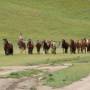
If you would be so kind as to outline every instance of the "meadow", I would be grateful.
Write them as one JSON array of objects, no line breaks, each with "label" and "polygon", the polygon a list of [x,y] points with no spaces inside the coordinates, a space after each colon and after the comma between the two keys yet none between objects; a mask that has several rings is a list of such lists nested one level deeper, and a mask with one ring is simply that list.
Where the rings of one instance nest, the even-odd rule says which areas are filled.
[{"label": "meadow", "polygon": [[80,39],[85,37],[88,38],[90,37],[89,32],[90,34],[90,1],[88,0],[51,0],[14,0],[15,1],[9,0],[3,0],[5,1],[0,0],[0,40],[1,38],[0,42],[2,42],[2,38],[7,38],[12,41],[15,42],[17,41],[19,33],[21,32],[23,33],[26,40],[29,38],[32,38],[33,40],[42,39],[50,39],[59,41],[63,38],[68,39],[74,38],[72,39]]},{"label": "meadow", "polygon": [[[36,55],[38,54],[30,55],[20,54],[17,46],[17,42],[19,33],[22,32],[24,36],[25,40],[27,40],[30,38],[34,40],[41,40],[45,39],[52,40],[61,41],[64,37],[64,39],[68,40],[72,38],[73,39],[90,38],[90,0],[0,0],[0,67],[5,66],[20,66],[24,65],[26,66],[30,65],[43,64],[51,64],[49,65],[58,64],[71,63],[74,65],[73,66],[67,69],[53,73],[53,77],[47,76],[45,81],[44,82],[51,86],[56,87],[63,86],[69,84],[70,84],[75,81],[79,80],[84,77],[85,77],[90,74],[90,56],[89,52],[88,54],[62,54],[62,51],[60,50],[61,52],[55,55],[47,54],[49,55],[42,55],[44,54]],[[14,48],[15,52],[13,56],[5,56],[3,50],[3,43],[2,39],[4,38],[8,38],[7,39],[14,44]],[[79,72],[78,75],[75,75],[76,72]],[[72,78],[70,77],[71,75],[72,77]]]}]

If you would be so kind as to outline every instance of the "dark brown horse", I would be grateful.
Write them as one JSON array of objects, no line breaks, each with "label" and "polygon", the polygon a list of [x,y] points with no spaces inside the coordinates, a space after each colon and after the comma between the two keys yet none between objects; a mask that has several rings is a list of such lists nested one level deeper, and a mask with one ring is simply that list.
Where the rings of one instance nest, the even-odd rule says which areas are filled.
[{"label": "dark brown horse", "polygon": [[42,43],[43,49],[46,55],[47,53],[48,55],[48,52],[51,46],[51,42],[49,41],[44,40]]},{"label": "dark brown horse", "polygon": [[4,41],[4,47],[5,55],[13,55],[13,45],[10,43],[9,43],[7,39],[3,39]]},{"label": "dark brown horse", "polygon": [[76,52],[76,44],[74,40],[70,40],[70,49],[71,55],[72,53],[75,54]]},{"label": "dark brown horse", "polygon": [[36,44],[37,53],[40,54],[40,52],[42,45],[40,41],[38,40]]},{"label": "dark brown horse", "polygon": [[33,54],[34,45],[32,41],[32,40],[29,39],[28,44],[27,42],[28,54]]},{"label": "dark brown horse", "polygon": [[87,43],[87,52],[90,52],[90,38]]},{"label": "dark brown horse", "polygon": [[62,43],[63,54],[64,53],[68,53],[68,50],[69,46],[68,42],[66,42],[63,38]]}]

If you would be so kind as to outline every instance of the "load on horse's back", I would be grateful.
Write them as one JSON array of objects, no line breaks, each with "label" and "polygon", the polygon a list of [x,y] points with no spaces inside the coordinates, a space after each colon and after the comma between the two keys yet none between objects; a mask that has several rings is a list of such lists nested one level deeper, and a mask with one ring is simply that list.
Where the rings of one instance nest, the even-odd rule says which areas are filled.
[{"label": "load on horse's back", "polygon": [[13,45],[10,43],[9,43],[7,39],[3,39],[4,41],[4,47],[5,55],[13,55]]},{"label": "load on horse's back", "polygon": [[19,43],[17,43],[19,48],[21,51],[19,52],[23,53],[26,53],[26,44],[24,40],[23,34],[21,32],[19,35],[18,42]]},{"label": "load on horse's back", "polygon": [[52,41],[51,44],[51,50],[52,54],[56,54],[56,52],[57,46],[55,41]]}]

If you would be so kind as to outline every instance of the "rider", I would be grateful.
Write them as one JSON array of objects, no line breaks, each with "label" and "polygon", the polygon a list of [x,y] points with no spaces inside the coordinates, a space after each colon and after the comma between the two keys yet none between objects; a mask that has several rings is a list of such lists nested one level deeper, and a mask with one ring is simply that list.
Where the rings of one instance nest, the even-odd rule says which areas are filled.
[{"label": "rider", "polygon": [[23,41],[24,39],[23,35],[20,31],[19,37],[19,41]]}]

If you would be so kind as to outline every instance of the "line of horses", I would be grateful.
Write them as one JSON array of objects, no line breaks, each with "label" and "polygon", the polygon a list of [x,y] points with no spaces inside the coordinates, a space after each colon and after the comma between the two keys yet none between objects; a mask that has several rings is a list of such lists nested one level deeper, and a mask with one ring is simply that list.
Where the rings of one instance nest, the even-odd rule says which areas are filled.
[{"label": "line of horses", "polygon": [[[68,43],[65,39],[64,41],[64,39],[60,42],[46,40],[40,41],[38,39],[36,43],[34,43],[30,38],[27,42],[27,43],[23,40],[18,40],[18,43],[17,44],[22,54],[24,51],[26,54],[26,50],[28,50],[28,54],[33,54],[33,51],[35,47],[36,49],[38,54],[40,54],[42,47],[45,54],[46,54],[50,53],[49,52],[50,49],[52,54],[56,54],[57,50],[57,48],[62,48],[64,54],[65,53],[69,53],[70,51],[71,54],[80,53],[85,53],[90,52],[90,42],[89,38],[88,40],[84,38],[85,39],[78,40],[76,41],[71,39]],[[3,39],[4,41],[4,47],[5,55],[13,55],[14,51],[13,44],[10,43],[7,39]]]}]

